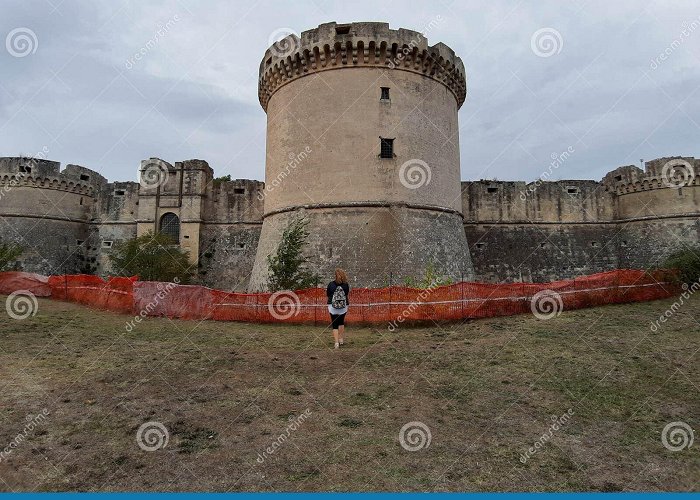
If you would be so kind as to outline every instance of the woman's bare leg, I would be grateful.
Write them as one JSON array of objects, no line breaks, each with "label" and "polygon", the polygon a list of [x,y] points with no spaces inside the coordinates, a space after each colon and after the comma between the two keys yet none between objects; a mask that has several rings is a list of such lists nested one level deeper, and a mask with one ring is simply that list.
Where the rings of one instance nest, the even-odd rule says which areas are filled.
[{"label": "woman's bare leg", "polygon": [[339,333],[338,337],[339,339],[339,343],[342,345],[344,342],[344,332],[345,326],[340,324],[338,332]]},{"label": "woman's bare leg", "polygon": [[333,329],[333,333],[335,345],[336,349],[337,348],[339,344],[339,333],[338,329]]}]

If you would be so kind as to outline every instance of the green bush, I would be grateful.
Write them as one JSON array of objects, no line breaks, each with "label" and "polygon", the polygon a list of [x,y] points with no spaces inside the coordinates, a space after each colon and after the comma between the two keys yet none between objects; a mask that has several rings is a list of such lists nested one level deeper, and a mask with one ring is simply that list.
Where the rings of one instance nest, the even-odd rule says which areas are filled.
[{"label": "green bush", "polygon": [[666,260],[664,267],[671,269],[677,269],[680,273],[680,280],[688,285],[700,281],[700,247],[684,249],[673,254]]},{"label": "green bush", "polygon": [[0,271],[4,271],[9,269],[23,252],[23,248],[19,245],[15,243],[8,243],[0,242]]},{"label": "green bush", "polygon": [[141,281],[155,281],[174,282],[176,277],[179,283],[188,283],[192,273],[187,251],[182,250],[167,234],[150,232],[142,236],[116,245],[114,251],[109,256],[116,273],[121,276],[131,276],[138,275]]}]

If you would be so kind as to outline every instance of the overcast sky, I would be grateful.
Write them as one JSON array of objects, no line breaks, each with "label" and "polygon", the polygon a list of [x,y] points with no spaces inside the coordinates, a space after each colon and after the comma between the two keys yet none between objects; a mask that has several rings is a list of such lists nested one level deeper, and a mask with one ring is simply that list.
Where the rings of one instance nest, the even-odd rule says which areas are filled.
[{"label": "overcast sky", "polygon": [[[547,170],[551,155],[573,150],[568,161],[554,172],[554,179],[599,179],[612,168],[666,155],[700,156],[700,3],[696,1],[498,1],[327,1],[141,1],[1,0],[0,11],[0,87],[0,156],[34,155],[46,150],[48,159],[87,166],[114,180],[135,180],[141,158],[160,157],[171,162],[193,158],[206,159],[219,175],[263,180],[264,176],[266,116],[257,99],[257,69],[273,34],[287,28],[299,33],[325,22],[384,21],[394,29],[401,27],[422,31],[429,25],[428,43],[444,42],[462,58],[467,72],[469,96],[459,112],[462,179],[534,180]],[[138,62],[133,58],[161,29],[162,35]]]}]

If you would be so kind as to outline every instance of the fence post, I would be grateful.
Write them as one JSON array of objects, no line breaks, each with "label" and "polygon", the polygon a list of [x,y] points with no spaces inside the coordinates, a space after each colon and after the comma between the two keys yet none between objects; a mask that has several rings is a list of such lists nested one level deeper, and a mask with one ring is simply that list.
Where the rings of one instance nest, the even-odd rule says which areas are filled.
[{"label": "fence post", "polygon": [[390,322],[392,317],[392,299],[393,277],[393,272],[390,272],[389,283],[389,305],[388,316],[387,321]]},{"label": "fence post", "polygon": [[461,308],[461,319],[464,319],[464,282],[463,269],[460,274],[460,280],[461,298],[460,302]]}]

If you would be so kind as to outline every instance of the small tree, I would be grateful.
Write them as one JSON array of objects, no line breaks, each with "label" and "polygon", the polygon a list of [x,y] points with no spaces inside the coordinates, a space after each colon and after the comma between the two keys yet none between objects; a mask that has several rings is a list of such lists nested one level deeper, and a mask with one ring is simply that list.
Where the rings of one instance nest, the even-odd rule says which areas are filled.
[{"label": "small tree", "polygon": [[228,174],[227,175],[218,177],[213,179],[213,184],[215,187],[220,185],[221,183],[226,182],[230,182],[231,180],[231,176],[232,175]]},{"label": "small tree", "polygon": [[305,268],[308,260],[303,254],[303,249],[307,241],[309,234],[306,228],[309,222],[304,218],[295,218],[289,224],[284,231],[276,253],[267,257],[269,270],[268,285],[270,291],[289,290],[296,290],[313,287],[318,283],[319,277]]},{"label": "small tree", "polygon": [[422,279],[418,280],[410,276],[404,278],[404,284],[408,287],[420,289],[430,289],[441,286],[453,284],[453,280],[438,273],[435,268],[435,265],[431,259],[427,265]]},{"label": "small tree", "polygon": [[170,236],[162,233],[155,233],[150,232],[142,236],[116,245],[115,250],[109,256],[116,273],[122,276],[129,276],[138,275],[141,280],[148,281],[165,281],[172,282],[176,278],[182,283],[186,283],[191,275],[190,264],[188,258],[188,253],[175,244]]},{"label": "small tree", "polygon": [[692,283],[700,281],[700,247],[695,247],[682,250],[675,253],[668,257],[664,267],[671,269],[678,269],[680,272],[680,280],[684,283],[691,285]]},{"label": "small tree", "polygon": [[19,245],[15,243],[8,243],[0,242],[0,271],[4,271],[8,269],[12,265],[13,265],[18,258],[23,252],[23,248]]}]

